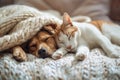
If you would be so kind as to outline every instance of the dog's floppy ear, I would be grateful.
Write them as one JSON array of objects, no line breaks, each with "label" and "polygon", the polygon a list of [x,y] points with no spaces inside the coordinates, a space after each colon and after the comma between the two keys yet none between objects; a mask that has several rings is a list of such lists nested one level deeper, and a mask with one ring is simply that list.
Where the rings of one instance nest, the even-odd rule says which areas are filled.
[{"label": "dog's floppy ear", "polygon": [[69,15],[67,15],[69,14],[65,12],[63,15],[63,26],[66,26],[70,24],[72,25],[72,21]]},{"label": "dog's floppy ear", "polygon": [[55,31],[59,29],[59,26],[56,24],[50,24],[45,26],[42,28],[51,34],[55,34],[57,32]]}]

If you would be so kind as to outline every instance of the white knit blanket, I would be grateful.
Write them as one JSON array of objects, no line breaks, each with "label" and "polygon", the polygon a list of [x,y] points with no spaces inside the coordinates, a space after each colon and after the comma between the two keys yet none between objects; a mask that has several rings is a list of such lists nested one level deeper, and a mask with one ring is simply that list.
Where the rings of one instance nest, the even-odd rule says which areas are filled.
[{"label": "white knit blanket", "polygon": [[[76,61],[74,58],[74,54],[68,54],[61,59],[57,60],[54,60],[50,58],[43,59],[37,58],[35,56],[28,54],[28,61],[20,63],[16,61],[13,59],[11,54],[0,53],[0,54],[4,54],[3,57],[0,58],[0,80],[120,80],[120,57],[119,59],[115,59],[109,58],[103,55],[102,52],[101,53],[99,49],[95,49],[90,52],[88,57],[83,61]],[[43,26],[52,23],[61,24],[61,20],[52,15],[48,13],[45,13],[36,9],[30,7],[19,5],[11,5],[13,6],[8,6],[0,8],[0,51],[13,47],[13,46],[21,44],[25,42],[35,35]]]}]

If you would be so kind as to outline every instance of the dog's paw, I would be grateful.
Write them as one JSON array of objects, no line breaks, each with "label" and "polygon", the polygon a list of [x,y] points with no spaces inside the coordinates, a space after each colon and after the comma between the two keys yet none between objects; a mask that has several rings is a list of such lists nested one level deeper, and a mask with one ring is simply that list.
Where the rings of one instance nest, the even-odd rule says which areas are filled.
[{"label": "dog's paw", "polygon": [[55,52],[52,56],[52,58],[56,60],[57,59],[59,59],[63,57],[63,54],[60,52]]},{"label": "dog's paw", "polygon": [[17,46],[18,47],[14,47],[13,50],[13,57],[18,61],[26,61],[27,59],[26,54],[21,47]]}]

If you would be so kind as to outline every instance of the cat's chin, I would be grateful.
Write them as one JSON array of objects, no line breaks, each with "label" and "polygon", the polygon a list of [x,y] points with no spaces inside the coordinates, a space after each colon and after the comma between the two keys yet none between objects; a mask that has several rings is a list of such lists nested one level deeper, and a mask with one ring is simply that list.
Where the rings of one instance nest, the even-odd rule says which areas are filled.
[{"label": "cat's chin", "polygon": [[73,53],[77,50],[74,49],[66,49],[68,53]]}]

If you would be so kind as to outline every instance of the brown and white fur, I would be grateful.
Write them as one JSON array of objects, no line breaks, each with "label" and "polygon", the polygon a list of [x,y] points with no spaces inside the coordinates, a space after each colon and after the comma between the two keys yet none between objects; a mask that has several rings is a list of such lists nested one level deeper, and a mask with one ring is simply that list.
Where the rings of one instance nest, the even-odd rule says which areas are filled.
[{"label": "brown and white fur", "polygon": [[53,55],[52,54],[52,58],[57,59],[61,58],[64,55],[69,52],[76,52],[76,53],[75,57],[79,60],[83,60],[88,54],[90,50],[91,49],[92,49],[96,47],[101,47],[104,51],[109,57],[116,58],[120,57],[120,49],[119,47],[114,45],[115,44],[120,45],[120,26],[119,26],[115,24],[109,23],[102,21],[93,21],[89,23],[76,23],[71,21],[70,16],[66,13],[64,13],[63,18],[63,22],[61,26],[61,28],[57,35],[56,36],[57,45],[59,46],[59,49],[55,51]]},{"label": "brown and white fur", "polygon": [[51,24],[44,26],[43,29],[42,28],[40,32],[39,32],[32,38],[26,43],[22,44],[24,45],[19,45],[14,47],[11,49],[9,50],[12,50],[13,56],[17,61],[23,61],[27,60],[26,52],[27,52],[31,53],[37,57],[43,58],[50,57],[57,48],[57,44],[56,43],[53,35],[55,34],[55,29],[56,31],[57,25],[55,24]]}]

